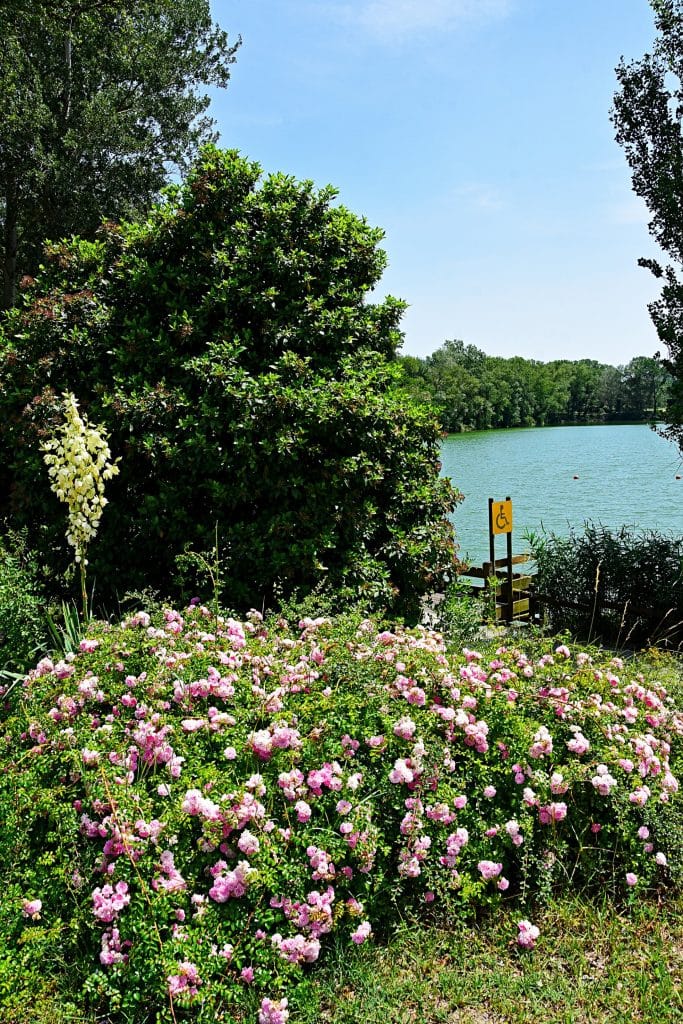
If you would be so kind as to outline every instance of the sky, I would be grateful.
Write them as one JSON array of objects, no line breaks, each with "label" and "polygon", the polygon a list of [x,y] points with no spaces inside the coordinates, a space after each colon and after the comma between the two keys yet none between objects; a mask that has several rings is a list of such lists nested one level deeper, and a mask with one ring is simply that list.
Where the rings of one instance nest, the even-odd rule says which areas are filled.
[{"label": "sky", "polygon": [[590,358],[621,366],[637,355],[651,355],[660,347],[646,307],[659,291],[652,274],[636,265],[639,257],[657,254],[647,230],[648,212],[631,190],[630,173],[609,117],[619,58],[636,59],[653,46],[653,12],[647,0],[211,0],[214,19],[234,38],[243,37],[228,89],[214,92],[210,110],[224,147],[237,149],[269,172],[281,172],[339,189],[339,202],[384,230],[389,266],[373,298],[391,294],[406,300],[403,353],[425,357],[453,337],[493,354],[542,360]]}]

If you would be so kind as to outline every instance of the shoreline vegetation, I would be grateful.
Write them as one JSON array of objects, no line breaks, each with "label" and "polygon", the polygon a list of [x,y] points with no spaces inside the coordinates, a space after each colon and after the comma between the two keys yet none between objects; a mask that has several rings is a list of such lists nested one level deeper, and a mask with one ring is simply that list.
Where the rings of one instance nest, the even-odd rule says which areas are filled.
[{"label": "shoreline vegetation", "polygon": [[551,423],[536,423],[528,425],[502,426],[494,426],[482,428],[463,425],[462,429],[445,432],[444,437],[455,437],[461,434],[514,430],[527,430],[589,426],[652,426],[656,427],[663,422],[660,415],[654,423],[651,417],[644,417],[640,419],[632,418],[623,419],[615,417],[593,420],[576,421],[572,420],[561,420]]},{"label": "shoreline vegetation", "polygon": [[500,428],[611,423],[648,423],[658,419],[665,410],[674,379],[659,360],[644,356],[635,357],[625,366],[614,367],[591,359],[542,362],[521,357],[491,357],[481,350],[460,340],[449,340],[428,357],[400,356],[399,361],[406,375],[406,386],[412,397],[431,404],[436,410],[444,432],[448,434]]}]

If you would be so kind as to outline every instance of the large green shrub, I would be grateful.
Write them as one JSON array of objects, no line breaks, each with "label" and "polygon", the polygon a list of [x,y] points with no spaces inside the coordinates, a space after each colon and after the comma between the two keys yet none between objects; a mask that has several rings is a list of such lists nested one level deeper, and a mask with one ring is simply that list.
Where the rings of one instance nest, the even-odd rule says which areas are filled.
[{"label": "large green shrub", "polygon": [[655,644],[675,648],[683,647],[683,539],[664,535],[654,531],[636,531],[627,527],[613,529],[587,522],[581,530],[571,528],[566,537],[547,532],[531,535],[528,539],[537,567],[536,587],[541,596],[547,623],[553,630],[568,629],[578,638],[597,640],[616,646],[642,647]]},{"label": "large green shrub", "polygon": [[50,491],[38,447],[58,421],[60,392],[73,392],[90,418],[108,430],[113,455],[121,458],[119,478],[112,482],[98,540],[88,554],[100,597],[150,585],[169,593],[178,556],[186,549],[206,553],[216,545],[226,556],[222,579],[232,602],[243,607],[271,602],[274,588],[286,596],[325,583],[364,603],[414,615],[421,595],[442,588],[455,560],[452,531],[447,518],[456,498],[449,484],[438,477],[439,433],[432,415],[408,399],[395,358],[403,304],[390,297],[375,305],[367,300],[385,265],[381,232],[334,203],[335,193],[279,174],[261,180],[260,168],[232,153],[208,148],[188,178],[142,224],[104,225],[99,242],[72,240],[48,246],[45,271],[26,291],[24,308],[8,316],[0,346],[0,511],[29,530],[30,540],[56,574],[68,564],[62,512]]},{"label": "large green shrub", "polygon": [[[681,879],[680,804],[677,795],[683,718],[655,672],[646,680],[632,664],[546,642],[533,653],[504,645],[488,656],[473,650],[447,653],[441,635],[421,629],[382,630],[372,621],[315,619],[263,622],[255,612],[243,623],[195,606],[182,613],[168,609],[156,618],[137,612],[121,625],[95,624],[77,652],[60,661],[44,659],[29,676],[12,713],[0,726],[0,973],[19,979],[39,960],[47,966],[47,981],[97,1018],[103,1013],[112,1024],[170,1024],[175,1021],[256,1023],[255,1005],[265,996],[260,1024],[285,1021],[270,1011],[333,940],[359,943],[390,928],[408,907],[428,907],[447,916],[518,903],[521,945],[534,945],[533,901],[550,892],[587,888],[628,901]],[[9,1017],[0,985],[0,1020]]]}]

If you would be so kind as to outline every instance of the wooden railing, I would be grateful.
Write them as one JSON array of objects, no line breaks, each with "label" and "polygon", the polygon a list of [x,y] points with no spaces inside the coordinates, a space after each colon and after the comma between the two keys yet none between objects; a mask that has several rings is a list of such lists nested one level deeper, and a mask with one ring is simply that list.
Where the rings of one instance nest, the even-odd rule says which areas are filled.
[{"label": "wooden railing", "polygon": [[[481,584],[472,583],[472,593],[477,596],[487,596],[491,589],[491,581],[496,579],[495,596],[495,615],[496,621],[510,622],[514,620],[532,621],[537,613],[533,593],[533,583],[534,577],[533,573],[516,572],[508,573],[510,562],[507,557],[483,563],[481,567],[470,566],[460,575],[476,580],[482,580]],[[523,565],[533,560],[530,554],[512,555],[511,565]]]}]

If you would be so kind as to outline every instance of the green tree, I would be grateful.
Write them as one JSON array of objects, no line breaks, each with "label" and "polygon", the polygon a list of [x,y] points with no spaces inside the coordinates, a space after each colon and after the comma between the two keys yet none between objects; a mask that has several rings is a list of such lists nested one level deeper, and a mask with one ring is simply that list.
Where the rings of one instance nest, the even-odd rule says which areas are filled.
[{"label": "green tree", "polygon": [[212,121],[204,115],[210,99],[199,90],[208,84],[226,86],[236,47],[228,45],[226,33],[212,23],[208,0],[20,0],[5,0],[0,7],[0,90],[3,102],[0,118],[0,224],[2,231],[3,288],[0,303],[5,308],[15,303],[17,280],[38,270],[44,238],[58,239],[75,234],[91,238],[102,220],[139,215],[148,207],[172,171],[185,169],[201,143],[212,138]]},{"label": "green tree", "polygon": [[40,461],[40,443],[60,419],[60,392],[72,390],[89,418],[105,426],[113,456],[121,458],[119,475],[112,481],[89,571],[102,598],[150,583],[166,593],[173,586],[177,560],[187,548],[206,554],[217,540],[226,557],[223,575],[225,598],[237,607],[270,603],[277,588],[285,595],[323,585],[373,606],[414,615],[423,594],[442,588],[454,566],[454,541],[448,516],[457,495],[438,475],[440,430],[428,408],[411,403],[396,356],[403,303],[389,297],[377,305],[366,301],[385,266],[381,232],[334,203],[335,192],[279,174],[262,179],[259,166],[208,146],[186,179],[143,222],[106,226],[95,243],[76,239],[48,247],[46,269],[24,295],[24,305],[9,312],[0,346],[0,511],[28,529],[30,541],[57,576],[69,560],[62,536],[63,517]]},{"label": "green tree", "polygon": [[651,53],[628,63],[622,60],[617,69],[619,88],[615,96],[612,114],[617,140],[624,150],[631,169],[634,190],[647,204],[651,217],[649,231],[671,261],[666,267],[653,258],[638,261],[664,283],[660,297],[648,307],[659,337],[668,350],[668,358],[662,362],[675,378],[670,394],[667,415],[669,425],[665,432],[683,449],[683,68],[683,0],[651,0],[658,35]]},{"label": "green tree", "polygon": [[660,410],[665,408],[672,377],[657,359],[643,356],[633,358],[624,369],[623,386],[623,405],[627,415],[637,419],[656,419]]}]

